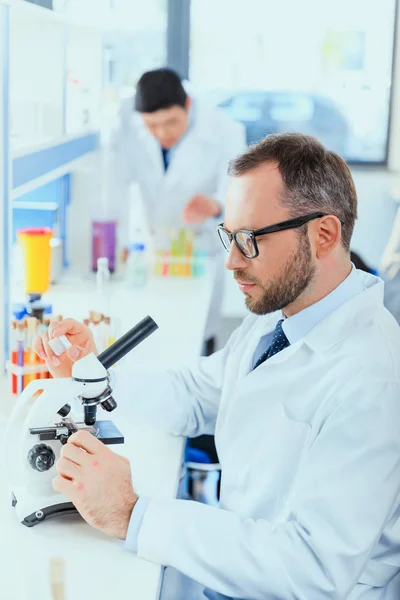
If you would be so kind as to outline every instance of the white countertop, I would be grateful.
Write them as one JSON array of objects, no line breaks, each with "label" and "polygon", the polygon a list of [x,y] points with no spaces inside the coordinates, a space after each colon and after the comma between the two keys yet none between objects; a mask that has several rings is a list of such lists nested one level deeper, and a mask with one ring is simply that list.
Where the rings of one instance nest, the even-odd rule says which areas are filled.
[{"label": "white countertop", "polygon": [[[32,528],[27,528],[20,524],[10,503],[8,494],[2,489],[0,525],[1,536],[0,587],[0,600],[51,600],[48,579],[50,559],[54,557],[64,557],[66,574],[66,600],[110,600],[129,600],[137,598],[141,600],[156,600],[159,594],[161,567],[138,558],[124,549],[122,542],[112,539],[93,529],[78,516],[63,517],[45,522]],[[112,418],[127,437],[122,449],[116,446],[112,449],[126,455],[132,461],[132,473],[134,486],[137,492],[149,496],[169,498],[175,497],[182,458],[184,439],[165,435],[140,425],[122,426],[118,423],[118,418]]]},{"label": "white countertop", "polygon": [[[66,600],[110,600],[157,600],[159,592],[162,568],[147,562],[126,551],[122,542],[109,538],[91,528],[78,517],[67,517],[48,521],[30,529],[19,524],[4,484],[0,490],[0,566],[0,600],[51,600],[48,579],[50,557],[64,557],[66,572]],[[173,366],[197,357],[200,352],[207,312],[211,296],[213,273],[211,266],[207,276],[194,280],[152,279],[145,289],[132,291],[124,289],[117,281],[113,284],[112,309],[118,308],[124,332],[149,313],[156,321],[161,329],[131,353],[131,359],[140,365]],[[138,493],[156,497],[172,498],[176,496],[185,439],[165,435],[141,423],[126,423],[121,410],[117,409],[110,417],[125,435],[125,445],[112,448],[129,457],[132,463],[133,484]],[[47,294],[43,300],[53,303],[54,310],[66,316],[84,317],[95,301],[95,287],[93,282],[71,278]]]}]

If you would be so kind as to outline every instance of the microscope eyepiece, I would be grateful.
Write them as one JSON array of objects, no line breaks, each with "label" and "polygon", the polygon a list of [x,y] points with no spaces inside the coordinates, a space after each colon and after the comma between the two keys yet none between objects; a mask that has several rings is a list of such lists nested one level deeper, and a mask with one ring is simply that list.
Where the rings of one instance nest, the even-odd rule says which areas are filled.
[{"label": "microscope eyepiece", "polygon": [[158,326],[150,316],[147,316],[139,323],[120,338],[97,357],[106,369],[108,369],[122,358],[155,331],[158,329]]},{"label": "microscope eyepiece", "polygon": [[[139,323],[120,338],[97,357],[98,360],[106,370],[111,367],[121,359],[129,352],[159,328],[151,316],[147,316]],[[87,394],[79,396],[82,402],[84,410],[84,421],[87,426],[93,426],[96,421],[97,404],[100,404],[105,411],[111,412],[118,406],[112,395],[112,390],[108,384],[106,388],[100,395],[92,396]],[[103,379],[80,378],[74,377],[75,381],[89,385],[95,383],[103,382]],[[104,377],[104,381],[107,382],[107,377]]]}]

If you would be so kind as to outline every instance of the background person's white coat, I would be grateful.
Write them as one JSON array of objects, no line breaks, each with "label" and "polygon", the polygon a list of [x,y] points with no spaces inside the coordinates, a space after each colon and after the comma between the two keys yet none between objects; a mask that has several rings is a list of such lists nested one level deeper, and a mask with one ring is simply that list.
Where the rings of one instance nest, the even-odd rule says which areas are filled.
[{"label": "background person's white coat", "polygon": [[385,279],[385,304],[388,309],[394,316],[400,325],[400,208],[398,210],[391,235],[383,257],[381,268],[382,273]]},{"label": "background person's white coat", "polygon": [[[122,246],[128,244],[129,202],[129,185],[134,181],[139,184],[144,203],[149,226],[157,242],[157,235],[162,241],[166,228],[187,227],[182,219],[184,207],[196,194],[202,194],[215,198],[223,207],[229,179],[227,173],[229,160],[243,152],[246,146],[245,131],[243,125],[234,122],[221,111],[196,101],[193,123],[174,149],[167,171],[165,171],[160,144],[147,129],[140,114],[133,112],[133,99],[128,99],[121,107],[119,125],[112,137],[112,194],[115,199],[119,224],[118,233]],[[215,227],[224,217],[207,219],[203,224],[189,227],[197,233],[196,244],[214,256],[222,273],[223,261],[223,251]],[[220,315],[223,291],[223,276],[217,278],[204,339],[215,336]]]}]

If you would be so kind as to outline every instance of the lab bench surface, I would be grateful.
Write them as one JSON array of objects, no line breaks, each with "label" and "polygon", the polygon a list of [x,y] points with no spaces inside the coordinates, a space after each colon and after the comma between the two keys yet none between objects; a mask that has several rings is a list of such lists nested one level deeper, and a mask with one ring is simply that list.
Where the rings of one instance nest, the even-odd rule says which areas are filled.
[{"label": "lab bench surface", "polygon": [[[65,600],[113,599],[118,600],[154,600],[158,599],[161,580],[161,567],[138,558],[126,550],[122,541],[112,539],[90,527],[77,515],[50,520],[32,528],[27,528],[19,523],[11,503],[10,493],[4,490],[1,499],[0,529],[1,535],[0,600],[51,600],[49,581],[50,559],[59,557],[64,559],[65,569]],[[133,485],[139,494],[161,498],[172,498],[176,496],[183,451],[184,439],[163,434],[138,424],[123,426],[116,417],[112,419],[127,437],[122,447],[113,446],[113,450],[131,459]]]},{"label": "lab bench surface", "polygon": [[[138,558],[126,550],[122,541],[112,539],[93,529],[78,516],[65,517],[48,521],[29,529],[19,523],[11,503],[3,465],[0,471],[0,596],[1,600],[51,600],[49,581],[49,567],[51,558],[58,557],[65,558],[65,600],[107,600],[111,598],[117,600],[158,600],[163,568]],[[209,270],[208,275],[198,280],[181,281],[153,279],[143,290],[129,291],[115,281],[111,302],[113,310],[118,309],[122,327],[125,331],[148,313],[159,323],[160,330],[132,352],[132,358],[137,366],[170,367],[196,358],[200,352],[213,283],[213,272]],[[176,496],[183,455],[184,439],[159,432],[142,423],[128,422],[121,407],[111,415],[113,421],[125,435],[125,444],[112,449],[131,459],[133,484],[138,493],[151,497],[172,498]],[[81,318],[92,307],[96,295],[94,283],[89,281],[66,280],[62,284],[47,294],[45,300],[52,302],[55,310],[66,316]],[[0,426],[0,435],[3,440],[6,416]]]}]

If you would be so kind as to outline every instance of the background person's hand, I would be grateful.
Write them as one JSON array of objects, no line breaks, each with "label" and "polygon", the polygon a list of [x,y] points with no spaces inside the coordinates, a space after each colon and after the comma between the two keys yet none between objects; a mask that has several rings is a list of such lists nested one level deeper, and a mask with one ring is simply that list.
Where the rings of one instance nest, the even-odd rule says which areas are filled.
[{"label": "background person's hand", "polygon": [[219,203],[211,197],[201,194],[197,194],[188,202],[183,211],[182,219],[188,224],[200,224],[209,218],[218,216],[221,212],[221,207]]},{"label": "background person's hand", "polygon": [[[66,319],[60,322],[54,322],[50,324],[48,332],[36,337],[33,344],[34,351],[45,361],[49,370],[53,377],[57,378],[66,377],[71,377],[73,363],[84,356],[92,352],[96,355],[98,354],[91,330],[86,326],[73,319]],[[64,334],[72,345],[69,349],[60,356],[56,356],[49,345],[49,340],[59,337]]]}]

